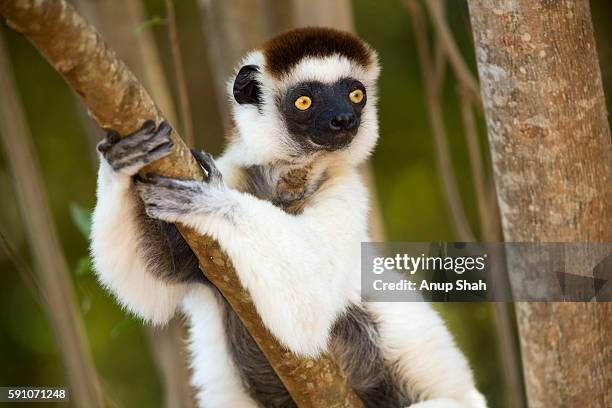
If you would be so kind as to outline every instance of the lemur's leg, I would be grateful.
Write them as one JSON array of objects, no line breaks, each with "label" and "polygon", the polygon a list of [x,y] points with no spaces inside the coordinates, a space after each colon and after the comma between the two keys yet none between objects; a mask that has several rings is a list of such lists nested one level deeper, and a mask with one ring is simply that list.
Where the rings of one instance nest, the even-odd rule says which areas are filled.
[{"label": "lemur's leg", "polygon": [[[190,291],[186,296],[182,305],[183,309],[189,320],[189,338],[188,346],[191,356],[192,377],[191,382],[197,391],[198,406],[210,408],[256,408],[261,406],[254,401],[245,387],[236,363],[241,360],[236,360],[232,354],[226,320],[227,308],[222,298],[213,287],[200,285],[200,287]],[[242,361],[249,357],[241,356]]]},{"label": "lemur's leg", "polygon": [[197,261],[176,230],[174,226],[147,217],[141,203],[133,189],[133,176],[145,165],[169,154],[173,146],[170,137],[171,127],[165,122],[156,128],[154,121],[147,121],[140,130],[121,139],[115,131],[110,132],[98,146],[100,157],[97,191],[97,203],[94,211],[91,240],[91,251],[95,269],[101,282],[116,295],[121,304],[134,313],[154,323],[161,324],[171,318],[178,304],[187,290],[188,282],[204,279],[197,267]]},{"label": "lemur's leg", "polygon": [[210,156],[200,155],[199,160],[210,175],[205,182],[154,177],[147,180],[138,181],[137,185],[150,216],[170,222],[180,222],[216,239],[231,258],[241,282],[250,293],[263,321],[279,340],[296,353],[314,356],[326,347],[331,328],[337,317],[351,304],[359,301],[360,242],[366,234],[366,199],[356,200],[348,197],[368,197],[356,173],[336,176],[334,183],[327,186],[318,194],[314,203],[298,216],[288,214],[268,202],[226,187]]},{"label": "lemur's leg", "polygon": [[487,405],[463,403],[457,401],[453,399],[435,399],[431,400],[425,401],[410,405],[408,408],[464,408],[483,407]]},{"label": "lemur's leg", "polygon": [[486,408],[486,402],[475,386],[471,370],[464,356],[457,347],[439,315],[427,303],[415,302],[401,303],[397,302],[365,303],[376,323],[380,337],[381,348],[385,358],[395,369],[402,387],[415,403],[411,408]]}]

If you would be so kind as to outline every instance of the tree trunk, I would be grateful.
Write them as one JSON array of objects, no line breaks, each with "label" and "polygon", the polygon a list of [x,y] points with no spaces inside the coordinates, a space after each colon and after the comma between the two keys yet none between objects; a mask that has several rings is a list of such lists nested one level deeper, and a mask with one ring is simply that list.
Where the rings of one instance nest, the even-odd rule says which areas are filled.
[{"label": "tree trunk", "polygon": [[[127,134],[139,128],[145,120],[152,119],[158,122],[164,117],[149,95],[115,54],[101,39],[99,34],[65,0],[26,0],[18,2],[0,0],[0,12],[12,28],[24,34],[81,97],[87,105],[92,116],[101,127],[114,129],[121,134]],[[362,404],[347,382],[345,376],[335,362],[326,354],[316,359],[298,358],[282,346],[263,324],[248,293],[242,287],[231,262],[215,241],[177,223],[179,230],[198,258],[202,270],[226,298],[264,354],[299,407],[360,407]],[[202,170],[176,132],[172,132],[175,148],[170,155],[147,166],[143,171],[176,178],[203,179]]]},{"label": "tree trunk", "polygon": [[[612,242],[612,146],[588,0],[561,1],[499,0],[468,0],[469,4],[491,152],[505,240],[531,242]],[[528,400],[531,407],[597,407],[612,406],[612,303],[519,303],[517,310]]]},{"label": "tree trunk", "polygon": [[64,367],[69,390],[71,403],[78,407],[104,407],[101,387],[86,338],[85,331],[76,303],[68,268],[53,221],[35,153],[31,142],[31,137],[23,110],[16,91],[2,37],[0,31],[0,91],[3,95],[0,99],[0,129],[1,139],[12,178],[15,184],[16,194],[28,237],[36,272],[40,281],[41,295]]}]

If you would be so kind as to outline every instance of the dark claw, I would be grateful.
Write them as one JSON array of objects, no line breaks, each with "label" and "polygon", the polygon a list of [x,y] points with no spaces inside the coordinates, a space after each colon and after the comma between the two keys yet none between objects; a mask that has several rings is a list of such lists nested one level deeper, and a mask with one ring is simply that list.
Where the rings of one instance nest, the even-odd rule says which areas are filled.
[{"label": "dark claw", "polygon": [[117,143],[120,139],[121,138],[118,132],[114,130],[111,130],[107,133],[106,138],[106,139],[111,145]]},{"label": "dark claw", "polygon": [[191,152],[194,157],[199,165],[205,169],[208,172],[207,165],[205,158],[205,153],[202,151],[196,148],[190,148]]},{"label": "dark claw", "polygon": [[[155,122],[152,120],[146,120],[143,124],[140,129],[127,136],[125,137],[127,137],[138,134],[139,133],[152,133],[155,129]],[[160,125],[160,129],[163,124],[167,122],[165,121]]]},{"label": "dark claw", "polygon": [[211,182],[222,183],[222,175],[220,171],[219,171],[211,154],[202,151],[197,149],[191,149],[191,151],[199,165],[208,173],[207,182]]},{"label": "dark claw", "polygon": [[112,145],[106,140],[107,139],[100,141],[97,145],[97,151],[103,154],[105,153],[109,150]]},{"label": "dark claw", "polygon": [[104,139],[97,144],[97,150],[101,153],[105,153],[115,144],[120,140],[120,136],[117,132],[113,130],[109,130],[106,135],[105,139]]}]

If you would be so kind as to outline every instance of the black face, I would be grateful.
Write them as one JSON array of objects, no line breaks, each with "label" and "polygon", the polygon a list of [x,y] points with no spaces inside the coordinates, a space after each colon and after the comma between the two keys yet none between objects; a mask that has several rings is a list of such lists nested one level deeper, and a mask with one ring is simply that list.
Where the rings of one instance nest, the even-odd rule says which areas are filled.
[{"label": "black face", "polygon": [[[350,144],[356,134],[360,124],[361,114],[367,100],[365,86],[360,82],[351,78],[346,78],[330,85],[314,81],[297,84],[288,90],[286,94],[277,101],[279,110],[285,122],[291,137],[306,150],[311,151],[320,149],[331,151],[338,150]],[[235,79],[233,90],[235,100],[241,104],[252,104],[260,107],[262,102],[261,84],[255,79],[260,67],[253,65],[248,65],[241,68]]]},{"label": "black face", "polygon": [[307,82],[301,83],[289,89],[285,96],[279,100],[279,109],[285,121],[291,137],[303,147],[309,150],[323,149],[332,151],[340,149],[350,144],[356,134],[360,124],[361,113],[366,103],[366,94],[364,84],[354,79],[347,78],[330,85],[317,82]]}]

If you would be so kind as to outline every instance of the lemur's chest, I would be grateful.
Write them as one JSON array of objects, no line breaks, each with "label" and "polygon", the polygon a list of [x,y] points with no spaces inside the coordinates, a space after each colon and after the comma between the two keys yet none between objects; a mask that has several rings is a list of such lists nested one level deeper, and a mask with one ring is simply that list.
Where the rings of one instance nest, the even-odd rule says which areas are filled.
[{"label": "lemur's chest", "polygon": [[242,180],[240,189],[264,200],[269,201],[278,207],[291,214],[300,214],[316,194],[326,179],[326,175],[322,173],[317,173],[313,171],[311,166],[296,167],[266,166],[251,166],[242,169]]}]

